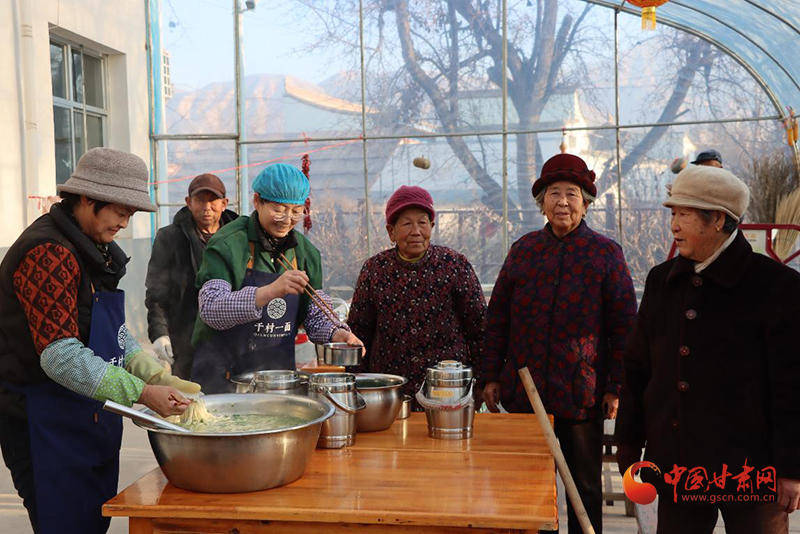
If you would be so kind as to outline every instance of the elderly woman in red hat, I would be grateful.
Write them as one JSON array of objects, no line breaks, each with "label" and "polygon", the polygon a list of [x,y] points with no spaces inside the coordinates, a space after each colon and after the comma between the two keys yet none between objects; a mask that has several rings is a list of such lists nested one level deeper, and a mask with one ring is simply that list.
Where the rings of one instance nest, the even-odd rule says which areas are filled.
[{"label": "elderly woman in red hat", "polygon": [[386,230],[394,246],[368,259],[360,272],[351,304],[348,323],[354,334],[364,341],[367,349],[363,366],[367,371],[401,375],[408,379],[405,392],[409,394],[420,388],[427,368],[441,360],[456,359],[472,366],[480,361],[485,328],[486,305],[478,279],[470,263],[462,254],[443,246],[432,245],[430,241],[435,215],[432,196],[425,189],[414,186],[401,186],[389,199],[386,206]]},{"label": "elderly woman in red hat", "polygon": [[[499,403],[510,412],[530,412],[531,408],[518,375],[518,368],[529,367],[547,412],[554,415],[554,428],[595,531],[601,533],[602,505],[601,477],[603,418],[615,418],[622,379],[622,357],[626,338],[636,310],[634,290],[621,247],[614,241],[590,229],[584,220],[589,205],[596,197],[595,175],[580,157],[560,153],[547,161],[532,188],[533,196],[548,221],[543,229],[528,233],[513,244],[495,283],[489,306],[487,332],[481,380],[485,385],[483,396],[490,411],[497,412]],[[581,532],[576,518],[570,505],[568,511],[570,533]]]}]

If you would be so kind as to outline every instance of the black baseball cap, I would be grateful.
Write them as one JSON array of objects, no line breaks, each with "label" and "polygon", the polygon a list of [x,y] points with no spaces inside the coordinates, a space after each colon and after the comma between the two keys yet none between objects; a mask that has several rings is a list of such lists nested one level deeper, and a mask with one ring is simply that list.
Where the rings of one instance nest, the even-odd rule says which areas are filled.
[{"label": "black baseball cap", "polygon": [[718,151],[713,149],[711,149],[700,152],[695,160],[690,163],[695,164],[699,164],[703,162],[714,160],[718,161],[721,165],[723,163],[721,155]]},{"label": "black baseball cap", "polygon": [[213,174],[205,173],[195,177],[190,184],[188,188],[188,194],[191,196],[202,191],[208,191],[214,194],[219,198],[226,198],[226,189],[220,178]]}]

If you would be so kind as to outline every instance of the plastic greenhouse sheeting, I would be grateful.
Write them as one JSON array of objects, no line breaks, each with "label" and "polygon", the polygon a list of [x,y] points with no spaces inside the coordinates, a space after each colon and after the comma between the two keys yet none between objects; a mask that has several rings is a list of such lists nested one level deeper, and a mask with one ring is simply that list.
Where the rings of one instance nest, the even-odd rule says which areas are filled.
[{"label": "plastic greenhouse sheeting", "polygon": [[[800,0],[671,0],[657,9],[658,23],[673,26],[679,29],[698,34],[724,49],[746,66],[760,82],[782,114],[786,114],[786,106],[800,107],[800,57],[797,46],[800,35]],[[619,9],[623,12],[638,15],[641,10],[622,0],[583,0],[591,3]]]}]

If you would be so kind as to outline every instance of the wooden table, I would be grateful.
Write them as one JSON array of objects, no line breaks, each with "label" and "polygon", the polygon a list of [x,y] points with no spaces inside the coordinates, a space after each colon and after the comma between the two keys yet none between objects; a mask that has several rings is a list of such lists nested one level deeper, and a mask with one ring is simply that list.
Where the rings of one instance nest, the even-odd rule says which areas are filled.
[{"label": "wooden table", "polygon": [[558,529],[554,462],[533,415],[515,414],[476,414],[474,438],[467,440],[437,440],[428,437],[424,413],[413,413],[409,419],[397,421],[384,432],[358,434],[355,446],[342,449],[316,449],[302,478],[288,485],[259,492],[234,494],[205,494],[181,490],[169,484],[159,468],[151,471],[103,506],[104,516],[130,516],[130,534],[187,532],[198,533],[253,534],[263,532],[300,534],[311,533],[335,534],[351,532],[399,534],[472,532],[481,533],[526,533]]}]

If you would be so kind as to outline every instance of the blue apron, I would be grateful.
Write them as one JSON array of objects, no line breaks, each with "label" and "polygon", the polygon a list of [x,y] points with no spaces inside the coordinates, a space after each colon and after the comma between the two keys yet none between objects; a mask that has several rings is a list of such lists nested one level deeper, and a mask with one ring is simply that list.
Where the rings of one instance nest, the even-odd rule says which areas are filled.
[{"label": "blue apron", "polygon": [[[217,331],[207,340],[200,343],[195,351],[191,376],[191,380],[200,384],[205,393],[223,393],[235,391],[235,386],[229,379],[237,375],[261,370],[282,369],[295,369],[295,339],[298,327],[297,321],[299,306],[299,296],[290,294],[280,298],[275,298],[262,308],[262,314],[259,320],[236,326],[224,331]],[[250,242],[251,255],[242,285],[242,287],[260,287],[274,282],[282,273],[271,273],[252,269],[254,245]],[[292,258],[293,267],[296,268],[296,258]]]},{"label": "blue apron", "polygon": [[[117,494],[122,427],[121,417],[102,410],[102,403],[75,393],[51,380],[26,387],[26,406],[31,448],[37,515],[37,534],[101,534],[107,531],[110,519],[101,516],[102,504]],[[111,364],[124,366],[125,326],[124,291],[93,292],[89,341],[87,346],[98,356]]]}]

